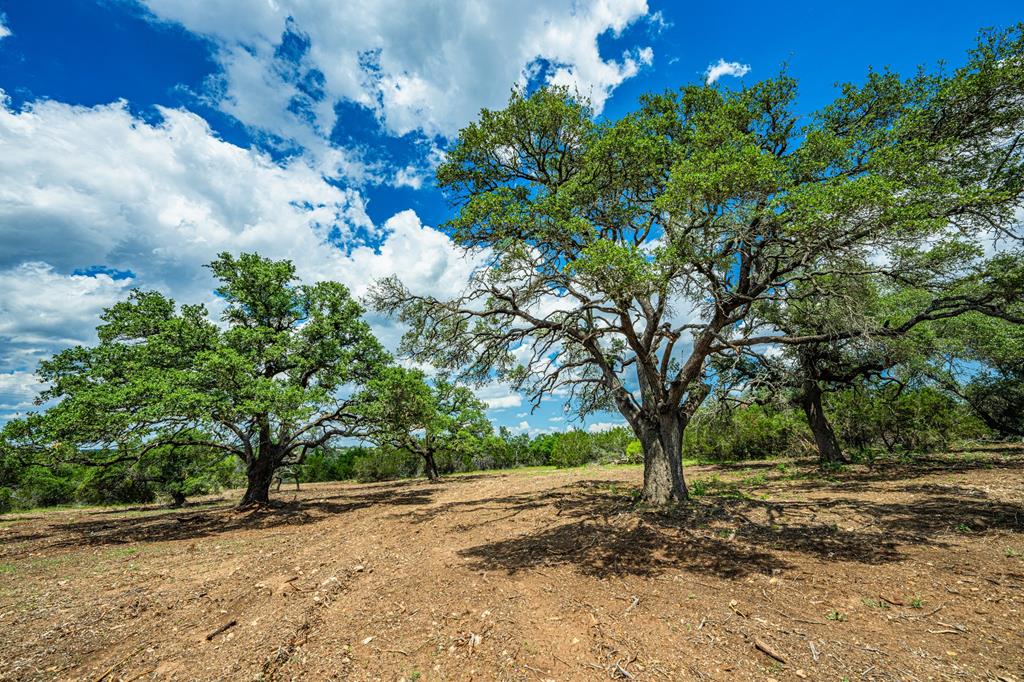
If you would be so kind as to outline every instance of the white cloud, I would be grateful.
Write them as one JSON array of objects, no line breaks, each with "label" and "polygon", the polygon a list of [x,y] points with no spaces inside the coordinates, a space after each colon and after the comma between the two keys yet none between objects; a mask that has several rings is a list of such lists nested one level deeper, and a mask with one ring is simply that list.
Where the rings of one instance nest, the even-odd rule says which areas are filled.
[{"label": "white cloud", "polygon": [[46,263],[28,262],[0,271],[0,289],[4,294],[0,301],[0,342],[4,350],[0,352],[0,371],[12,367],[34,367],[37,349],[48,349],[84,343],[92,339],[98,312],[123,297],[132,284],[131,278],[115,279],[109,274],[100,273],[92,276],[81,274],[61,275]]},{"label": "white cloud", "polygon": [[6,16],[2,13],[0,13],[0,39],[2,39],[12,35],[12,33],[6,22]]},{"label": "white cloud", "polygon": [[588,425],[587,430],[590,433],[598,433],[607,431],[619,427],[625,426],[625,422],[597,422]]},{"label": "white cloud", "polygon": [[721,57],[716,64],[710,64],[705,74],[705,79],[708,84],[713,83],[723,76],[744,77],[751,69],[749,65],[738,62],[727,62]]},{"label": "white cloud", "polygon": [[[462,286],[473,266],[443,233],[423,225],[414,211],[399,212],[378,229],[366,215],[360,193],[336,186],[299,158],[280,165],[263,154],[221,141],[201,118],[187,111],[160,109],[163,121],[153,124],[134,118],[123,103],[83,108],[46,100],[19,111],[0,99],[0,241],[4,246],[0,253],[0,372],[31,370],[40,358],[66,345],[91,341],[100,310],[124,296],[129,286],[160,289],[180,301],[216,304],[210,272],[202,267],[220,251],[256,251],[266,256],[293,259],[303,280],[335,279],[346,283],[359,296],[374,278],[399,273],[410,288],[438,295],[452,295]],[[393,348],[400,331],[392,322],[370,318],[385,342]],[[106,274],[73,274],[95,266],[133,272],[131,280]],[[377,248],[360,246],[361,235],[373,235]],[[354,247],[349,256],[333,244],[338,240]]]},{"label": "white cloud", "polygon": [[23,411],[32,407],[35,398],[43,386],[32,372],[24,371],[0,372],[0,411],[9,411],[16,410]]},{"label": "white cloud", "polygon": [[[490,384],[474,390],[475,395],[486,404],[489,410],[500,410],[517,407],[520,407],[522,403],[522,396],[511,390],[507,386],[500,384]],[[524,413],[516,416],[526,416]]]},{"label": "white cloud", "polygon": [[[333,102],[345,99],[373,109],[389,131],[399,135],[418,130],[430,135],[450,135],[474,118],[481,107],[499,107],[507,98],[509,89],[542,60],[549,65],[548,82],[572,85],[591,97],[598,112],[614,89],[654,58],[650,48],[632,49],[617,59],[606,59],[599,53],[597,37],[609,31],[616,35],[648,13],[646,0],[600,0],[590,3],[562,0],[526,4],[512,0],[489,0],[413,3],[394,0],[371,3],[331,0],[278,0],[243,4],[230,0],[144,0],[156,16],[215,39],[223,74],[218,93],[221,106],[246,124],[303,142],[303,135],[328,133],[336,124]],[[322,98],[311,97],[298,84],[311,75],[322,76]],[[280,49],[286,30],[294,48],[285,59]]]}]

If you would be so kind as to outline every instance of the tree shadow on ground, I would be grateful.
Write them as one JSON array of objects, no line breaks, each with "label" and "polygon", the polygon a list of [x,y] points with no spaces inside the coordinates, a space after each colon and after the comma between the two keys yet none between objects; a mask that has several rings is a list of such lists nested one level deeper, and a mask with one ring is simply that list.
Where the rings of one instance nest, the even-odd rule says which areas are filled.
[{"label": "tree shadow on ground", "polygon": [[838,490],[850,492],[879,490],[878,484],[887,484],[899,481],[908,481],[929,476],[942,474],[955,475],[980,470],[995,470],[1024,473],[1024,451],[1008,449],[982,451],[974,456],[968,456],[964,450],[953,453],[884,458],[870,464],[855,464],[833,469],[821,469],[815,459],[801,459],[784,462],[785,468],[779,469],[779,463],[770,464],[758,463],[754,466],[738,463],[716,467],[727,472],[740,472],[749,469],[763,474],[768,482],[789,481],[789,491],[810,492],[824,490]]},{"label": "tree shadow on ground", "polygon": [[46,548],[90,547],[128,543],[191,540],[244,530],[264,530],[282,526],[312,524],[330,517],[373,506],[421,505],[430,503],[438,486],[414,486],[391,484],[366,491],[356,490],[351,494],[339,494],[294,500],[270,507],[251,510],[241,509],[232,506],[208,507],[191,511],[179,510],[142,516],[116,519],[75,520],[50,524],[42,531],[4,535],[4,544],[9,546],[24,542],[46,540]]},{"label": "tree shadow on ground", "polygon": [[[676,570],[732,578],[754,573],[769,573],[791,567],[793,554],[822,561],[880,564],[904,560],[914,546],[951,547],[955,533],[994,529],[1024,533],[1024,514],[1017,505],[949,495],[949,490],[925,488],[914,491],[917,498],[903,501],[875,501],[846,496],[826,500],[772,501],[732,495],[711,495],[667,511],[633,509],[630,498],[608,493],[608,482],[588,481],[545,493],[452,504],[409,513],[419,523],[441,513],[475,514],[484,509],[504,509],[508,513],[522,513],[549,505],[565,521],[463,550],[460,555],[471,560],[473,569],[515,572],[547,566],[570,565],[585,574],[599,577],[632,575],[649,576]],[[457,521],[454,530],[469,530],[477,524]]]}]

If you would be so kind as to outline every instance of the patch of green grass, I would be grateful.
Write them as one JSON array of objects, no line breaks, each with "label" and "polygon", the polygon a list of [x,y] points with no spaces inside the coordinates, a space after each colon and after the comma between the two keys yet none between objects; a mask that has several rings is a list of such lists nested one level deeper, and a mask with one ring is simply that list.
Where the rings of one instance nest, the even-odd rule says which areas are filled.
[{"label": "patch of green grass", "polygon": [[918,609],[922,609],[924,604],[923,600],[919,597],[915,597],[910,600],[909,605],[911,608]]},{"label": "patch of green grass", "polygon": [[965,523],[961,523],[963,522],[957,524],[955,528],[956,532],[963,534],[969,534],[973,533],[973,529]]},{"label": "patch of green grass", "polygon": [[876,599],[862,598],[862,603],[870,608],[889,609],[889,605],[884,601],[880,599]]},{"label": "patch of green grass", "polygon": [[1005,556],[1009,558],[1021,557],[1023,552],[1010,547],[1006,547],[1004,551]]},{"label": "patch of green grass", "polygon": [[0,574],[4,574],[13,573],[15,570],[15,566],[12,564],[4,563],[0,563]]},{"label": "patch of green grass", "polygon": [[843,622],[846,620],[846,616],[837,610],[833,609],[826,614],[826,618],[831,621],[839,622]]},{"label": "patch of green grass", "polygon": [[109,550],[105,553],[105,557],[109,559],[117,559],[133,557],[137,556],[139,553],[139,549],[134,547],[125,547],[121,548],[116,548]]}]

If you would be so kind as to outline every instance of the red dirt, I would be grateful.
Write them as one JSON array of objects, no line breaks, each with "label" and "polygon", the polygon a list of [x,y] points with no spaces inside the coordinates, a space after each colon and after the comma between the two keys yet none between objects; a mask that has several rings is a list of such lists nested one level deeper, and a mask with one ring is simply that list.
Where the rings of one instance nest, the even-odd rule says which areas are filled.
[{"label": "red dirt", "polygon": [[641,478],[638,468],[594,468],[540,474],[524,472],[452,477],[439,483],[321,484],[282,494],[283,508],[239,513],[226,501],[192,509],[85,509],[0,517],[0,679],[407,680],[955,679],[1024,680],[1024,455],[1008,451],[975,453],[877,469],[852,468],[831,480],[791,475],[813,471],[809,465],[690,468],[690,480],[721,476],[697,502],[669,512],[637,509],[630,496]]}]

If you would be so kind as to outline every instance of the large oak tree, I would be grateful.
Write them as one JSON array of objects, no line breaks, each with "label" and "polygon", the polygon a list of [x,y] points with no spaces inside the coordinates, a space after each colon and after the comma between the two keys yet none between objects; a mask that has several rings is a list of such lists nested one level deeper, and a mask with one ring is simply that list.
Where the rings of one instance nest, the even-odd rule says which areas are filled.
[{"label": "large oak tree", "polygon": [[462,130],[436,177],[459,209],[448,225],[456,242],[485,261],[461,296],[447,301],[409,291],[397,277],[377,283],[372,304],[409,324],[402,351],[476,381],[506,378],[538,400],[564,394],[582,413],[614,407],[620,411],[644,446],[644,499],[658,504],[687,497],[679,450],[686,425],[716,380],[706,362],[714,354],[742,347],[771,344],[792,346],[859,336],[864,330],[844,329],[824,335],[793,335],[744,324],[757,305],[770,300],[783,305],[798,288],[823,278],[872,276],[901,268],[907,253],[917,259],[950,231],[967,238],[1009,229],[1024,189],[1024,38],[1021,27],[983,36],[960,70],[924,71],[906,80],[890,72],[870,72],[863,85],[845,84],[834,102],[809,116],[798,111],[795,80],[785,75],[733,91],[704,84],[643,98],[637,111],[616,121],[596,120],[587,104],[562,88],[543,88],[529,95],[515,91],[506,109],[482,111],[479,120]]}]

